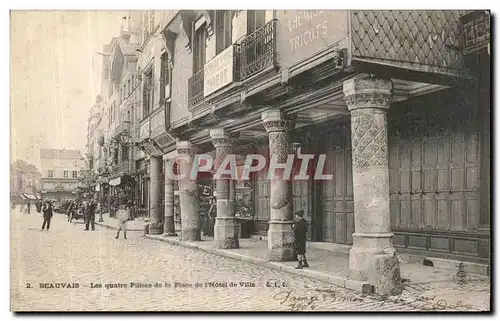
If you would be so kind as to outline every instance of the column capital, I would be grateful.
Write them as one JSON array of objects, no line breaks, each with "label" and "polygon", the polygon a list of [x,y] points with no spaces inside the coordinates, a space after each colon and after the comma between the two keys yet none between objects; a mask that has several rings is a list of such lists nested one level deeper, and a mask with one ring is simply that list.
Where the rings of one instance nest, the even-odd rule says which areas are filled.
[{"label": "column capital", "polygon": [[210,136],[213,144],[215,148],[227,147],[231,147],[233,144],[234,139],[230,136],[226,129],[222,128],[215,128],[210,130]]},{"label": "column capital", "polygon": [[190,142],[188,141],[178,141],[176,144],[178,154],[180,155],[184,155],[193,156],[196,154],[198,149]]},{"label": "column capital", "polygon": [[390,109],[389,108],[392,102],[393,92],[393,84],[391,80],[377,78],[370,75],[364,75],[344,81],[343,86],[344,98],[349,111],[362,108]]},{"label": "column capital", "polygon": [[281,111],[277,109],[273,109],[262,112],[261,117],[263,124],[265,128],[268,133],[273,132],[283,132],[291,130],[294,127],[295,123],[293,118],[289,117]]}]

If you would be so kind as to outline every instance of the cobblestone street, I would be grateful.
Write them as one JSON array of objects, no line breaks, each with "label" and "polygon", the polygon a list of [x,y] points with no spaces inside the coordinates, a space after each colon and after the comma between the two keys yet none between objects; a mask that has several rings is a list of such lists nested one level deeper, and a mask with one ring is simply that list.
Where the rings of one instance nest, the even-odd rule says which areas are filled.
[{"label": "cobblestone street", "polygon": [[[114,239],[115,231],[98,228],[94,231],[85,231],[82,223],[69,224],[63,215],[55,214],[50,231],[40,231],[41,217],[37,214],[26,215],[15,211],[12,215],[11,228],[12,249],[11,256],[11,306],[13,311],[80,311],[125,311],[148,310],[166,311],[170,310],[185,311],[279,311],[287,310],[313,311],[400,311],[421,310],[414,305],[377,300],[347,289],[323,284],[312,280],[195,250],[143,238],[142,232],[128,232],[128,239]],[[78,283],[78,288],[55,288],[57,283]],[[48,283],[49,288],[41,288],[40,283]],[[160,289],[153,286],[156,282],[163,285]],[[141,287],[151,283],[151,288]],[[92,284],[103,286],[91,288]],[[207,282],[215,282],[211,287]],[[132,287],[131,283],[141,283]],[[232,281],[236,287],[229,286]]]}]

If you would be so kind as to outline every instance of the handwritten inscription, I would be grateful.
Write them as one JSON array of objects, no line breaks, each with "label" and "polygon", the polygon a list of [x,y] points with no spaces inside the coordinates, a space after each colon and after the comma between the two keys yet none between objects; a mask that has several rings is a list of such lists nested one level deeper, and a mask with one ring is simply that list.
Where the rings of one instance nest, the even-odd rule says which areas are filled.
[{"label": "handwritten inscription", "polygon": [[401,295],[396,297],[383,298],[380,307],[389,302],[392,303],[404,304],[412,307],[418,309],[428,311],[441,311],[445,310],[452,311],[463,311],[472,310],[475,308],[471,305],[462,303],[462,301],[459,301],[454,304],[450,304],[445,300],[440,298],[435,295],[429,296],[421,295],[414,298],[406,299],[401,297]]},{"label": "handwritten inscription", "polygon": [[323,19],[322,15],[325,11],[319,10],[315,11],[296,11],[296,14],[288,19],[288,30],[290,33],[297,31],[295,36],[289,39],[290,51],[293,52],[301,47],[309,45],[315,42],[328,33],[328,21]]},{"label": "handwritten inscription", "polygon": [[282,290],[277,293],[273,296],[273,299],[279,301],[280,305],[285,305],[293,311],[308,311],[315,310],[320,303],[325,304],[337,302],[362,302],[363,298],[356,294],[352,295],[346,294],[339,294],[335,291],[331,290],[316,290],[319,294],[307,295],[296,295],[294,291],[286,289],[288,290]]}]

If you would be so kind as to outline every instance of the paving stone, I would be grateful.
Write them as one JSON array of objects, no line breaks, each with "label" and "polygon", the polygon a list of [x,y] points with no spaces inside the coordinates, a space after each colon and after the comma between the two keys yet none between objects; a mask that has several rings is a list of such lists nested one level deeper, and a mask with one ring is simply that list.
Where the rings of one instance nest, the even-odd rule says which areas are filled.
[{"label": "paving stone", "polygon": [[[115,239],[115,231],[99,227],[94,231],[84,231],[83,224],[69,224],[62,215],[55,215],[49,231],[39,232],[42,220],[39,214],[24,214],[13,211],[11,222],[11,310],[16,311],[321,311],[409,311],[426,309],[407,303],[419,293],[406,293],[406,302],[393,302],[308,278],[194,249],[174,245],[143,237],[140,231],[127,232],[128,239]],[[40,288],[39,283],[79,283],[79,288],[64,289]],[[130,287],[131,282],[151,284],[168,282],[172,287],[150,288]],[[468,290],[483,291],[485,286],[479,279],[477,284],[470,283]],[[203,287],[175,287],[175,282],[193,284],[200,283]],[[127,288],[105,288],[105,284],[127,284]],[[217,287],[215,283],[210,286],[209,282],[225,282],[228,287]],[[102,284],[104,288],[90,288],[91,283]],[[249,282],[255,286],[242,287],[239,282]],[[229,287],[230,282],[234,282],[238,287]]]}]

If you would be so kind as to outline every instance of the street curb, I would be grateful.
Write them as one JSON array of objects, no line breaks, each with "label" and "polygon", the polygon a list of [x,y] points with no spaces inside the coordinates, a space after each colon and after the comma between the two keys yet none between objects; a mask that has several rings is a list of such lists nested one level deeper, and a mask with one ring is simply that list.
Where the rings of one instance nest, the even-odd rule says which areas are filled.
[{"label": "street curb", "polygon": [[172,245],[180,246],[192,249],[200,250],[208,253],[233,259],[256,265],[261,266],[284,272],[317,280],[363,293],[368,294],[372,292],[372,287],[370,284],[363,282],[349,279],[338,276],[312,270],[304,269],[295,269],[294,267],[253,257],[232,252],[229,250],[202,247],[196,244],[165,237],[161,235],[145,235],[145,238],[156,240],[168,243]]},{"label": "street curb", "polygon": [[[117,228],[111,225],[106,224],[102,222],[95,222],[96,225],[101,226],[107,229],[116,230],[117,230]],[[143,231],[143,229],[127,229],[127,231]]]}]

